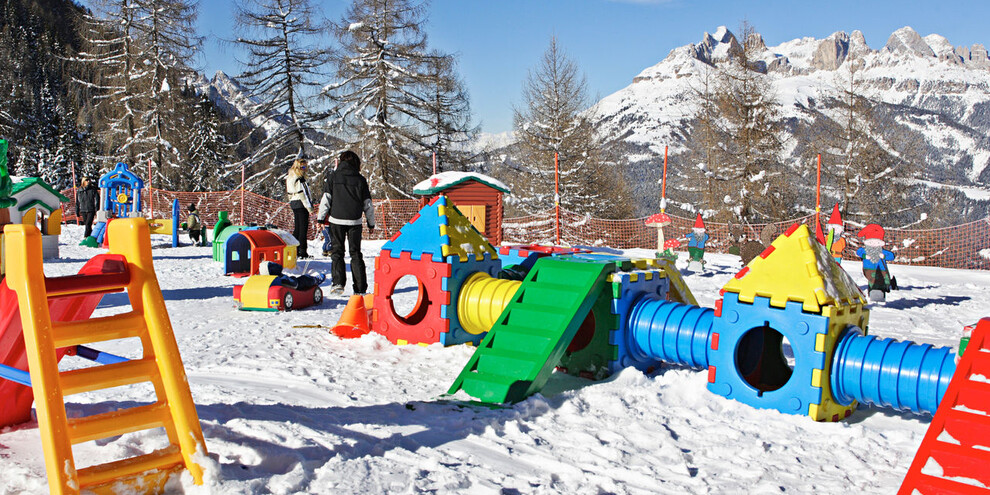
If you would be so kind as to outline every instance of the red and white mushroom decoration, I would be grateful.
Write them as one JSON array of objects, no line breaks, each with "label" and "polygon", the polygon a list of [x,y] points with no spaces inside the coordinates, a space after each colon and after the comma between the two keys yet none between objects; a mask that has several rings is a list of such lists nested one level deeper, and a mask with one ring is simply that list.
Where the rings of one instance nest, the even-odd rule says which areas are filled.
[{"label": "red and white mushroom decoration", "polygon": [[657,248],[658,252],[661,251],[667,247],[664,241],[663,227],[671,224],[672,222],[670,216],[663,212],[661,212],[651,216],[646,219],[645,223],[647,226],[651,226],[657,228],[658,234]]}]

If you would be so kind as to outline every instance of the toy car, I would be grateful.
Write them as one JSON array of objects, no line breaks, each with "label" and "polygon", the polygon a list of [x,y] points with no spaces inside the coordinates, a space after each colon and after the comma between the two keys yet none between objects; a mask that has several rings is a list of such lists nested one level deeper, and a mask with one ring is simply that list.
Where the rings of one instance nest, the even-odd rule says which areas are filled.
[{"label": "toy car", "polygon": [[278,279],[283,277],[267,275],[256,275],[248,277],[244,285],[233,286],[233,296],[240,310],[261,311],[287,311],[321,304],[323,299],[322,289],[317,285],[301,290],[281,285]]}]

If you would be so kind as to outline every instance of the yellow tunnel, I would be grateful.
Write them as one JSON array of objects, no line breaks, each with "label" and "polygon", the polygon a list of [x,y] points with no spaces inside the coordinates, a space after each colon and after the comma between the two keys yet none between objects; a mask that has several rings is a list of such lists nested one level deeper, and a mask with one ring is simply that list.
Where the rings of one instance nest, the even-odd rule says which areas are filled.
[{"label": "yellow tunnel", "polygon": [[468,333],[476,335],[489,331],[521,285],[521,281],[497,279],[483,272],[478,272],[469,276],[461,288],[458,298],[457,315],[462,326]]}]

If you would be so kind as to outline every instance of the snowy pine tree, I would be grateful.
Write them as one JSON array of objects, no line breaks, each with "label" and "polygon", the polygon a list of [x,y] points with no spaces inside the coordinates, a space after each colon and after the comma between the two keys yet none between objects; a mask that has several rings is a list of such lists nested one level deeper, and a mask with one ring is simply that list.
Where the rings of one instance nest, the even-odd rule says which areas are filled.
[{"label": "snowy pine tree", "polygon": [[884,113],[884,104],[869,95],[868,90],[857,76],[860,66],[859,60],[849,60],[837,75],[834,86],[822,94],[833,101],[831,118],[819,119],[821,128],[819,141],[822,157],[822,186],[826,204],[833,201],[838,203],[844,219],[863,224],[874,222],[890,222],[896,217],[904,218],[902,213],[918,206],[919,194],[910,194],[919,165],[913,158],[919,155],[916,142],[907,139],[902,126]]},{"label": "snowy pine tree", "polygon": [[629,207],[621,174],[614,163],[605,161],[601,154],[601,145],[587,117],[581,113],[588,108],[586,81],[575,62],[566,56],[558,44],[554,36],[536,68],[530,71],[523,88],[523,107],[514,109],[514,128],[523,163],[499,174],[513,184],[512,200],[515,207],[527,212],[543,211],[554,206],[555,182],[555,154],[559,155],[560,204],[563,208],[575,212],[614,218],[629,213]]},{"label": "snowy pine tree", "polygon": [[[193,107],[190,119],[190,126],[187,132],[186,146],[188,150],[187,160],[181,171],[179,190],[186,191],[202,191],[231,189],[237,186],[238,182],[232,180],[232,156],[233,146],[227,140],[220,128],[224,123],[224,119],[220,116],[212,102],[204,95],[196,97],[200,101]],[[190,100],[195,96],[193,91],[187,88],[184,92]]]},{"label": "snowy pine tree", "polygon": [[[431,174],[430,156],[438,144],[471,130],[468,120],[464,118],[466,99],[458,97],[453,69],[446,55],[428,51],[424,27],[426,20],[426,3],[414,0],[354,0],[340,21],[334,25],[334,32],[341,45],[333,60],[338,80],[323,91],[331,103],[334,127],[342,131],[346,140],[357,147],[356,151],[363,157],[373,196],[387,198],[410,197],[413,184]],[[434,103],[438,96],[452,113],[437,121]]]},{"label": "snowy pine tree", "polygon": [[300,155],[308,155],[317,173],[324,162],[326,151],[313,142],[310,135],[325,114],[316,110],[313,100],[324,78],[323,68],[330,54],[319,38],[326,27],[309,0],[243,0],[238,4],[237,19],[238,37],[236,41],[247,53],[247,58],[241,62],[246,69],[237,79],[258,104],[248,118],[256,123],[262,136],[255,136],[260,142],[245,160],[250,173],[249,187],[279,197],[283,188],[278,178],[284,174],[294,158]]},{"label": "snowy pine tree", "polygon": [[431,145],[431,153],[436,156],[437,172],[452,170],[466,170],[468,163],[472,158],[471,153],[465,151],[466,144],[475,140],[479,127],[472,125],[469,97],[465,86],[456,73],[456,60],[451,56],[434,52],[427,61],[427,77],[424,83],[423,94],[429,109],[423,116],[424,131],[423,142]]},{"label": "snowy pine tree", "polygon": [[143,118],[143,125],[136,129],[135,141],[141,149],[148,149],[148,158],[154,162],[154,176],[146,179],[146,187],[156,187],[174,190],[179,188],[182,170],[186,165],[183,155],[173,143],[186,132],[186,123],[175,107],[180,92],[179,79],[192,73],[186,62],[192,59],[203,40],[195,34],[195,21],[197,14],[197,3],[187,0],[133,0],[137,14],[134,24],[138,37],[144,49],[142,62],[148,72],[148,79],[138,95],[148,103]]},{"label": "snowy pine tree", "polygon": [[718,105],[727,137],[723,143],[725,165],[718,170],[721,177],[729,182],[726,201],[739,220],[746,224],[787,218],[789,214],[787,173],[779,159],[783,144],[779,137],[781,127],[779,104],[772,84],[757,62],[756,55],[765,50],[762,38],[745,22],[742,28],[743,46],[721,69],[720,86],[718,90]]}]

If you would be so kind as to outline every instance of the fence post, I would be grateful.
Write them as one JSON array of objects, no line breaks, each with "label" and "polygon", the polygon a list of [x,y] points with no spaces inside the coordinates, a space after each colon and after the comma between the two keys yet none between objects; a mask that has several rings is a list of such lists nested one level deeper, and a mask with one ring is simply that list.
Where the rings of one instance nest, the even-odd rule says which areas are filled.
[{"label": "fence post", "polygon": [[555,151],[555,194],[554,198],[555,208],[555,244],[559,245],[560,243],[561,232],[560,213],[559,175],[559,153]]}]

